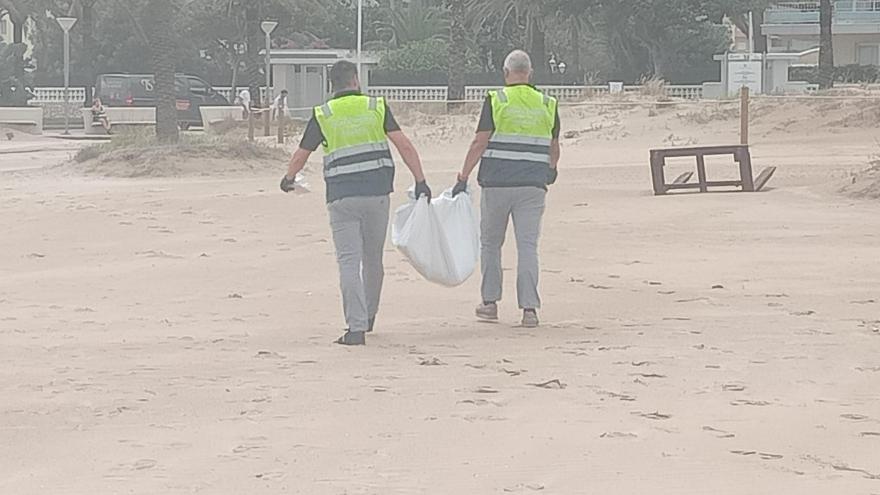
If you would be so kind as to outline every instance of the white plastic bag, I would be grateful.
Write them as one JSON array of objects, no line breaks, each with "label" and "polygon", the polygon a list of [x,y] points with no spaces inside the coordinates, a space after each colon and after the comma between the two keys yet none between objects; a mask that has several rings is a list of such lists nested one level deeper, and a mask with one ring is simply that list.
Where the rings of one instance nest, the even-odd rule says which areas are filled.
[{"label": "white plastic bag", "polygon": [[460,285],[468,279],[475,269],[479,254],[479,231],[475,212],[469,192],[460,193],[453,199],[450,188],[429,204],[426,199],[413,200],[397,209],[392,227],[392,243],[402,252],[417,271],[428,280],[445,286],[452,287]]}]

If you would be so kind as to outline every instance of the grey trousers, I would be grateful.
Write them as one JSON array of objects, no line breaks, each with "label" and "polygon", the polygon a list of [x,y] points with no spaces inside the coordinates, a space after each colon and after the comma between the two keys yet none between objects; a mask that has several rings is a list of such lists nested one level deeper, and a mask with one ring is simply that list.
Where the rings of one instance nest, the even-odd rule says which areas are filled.
[{"label": "grey trousers", "polygon": [[534,187],[493,188],[482,188],[481,195],[481,259],[482,281],[481,291],[483,302],[496,302],[501,300],[503,279],[501,259],[502,249],[509,221],[512,216],[518,255],[517,274],[517,294],[520,309],[538,309],[541,305],[538,289],[539,274],[538,245],[545,205],[546,190]]},{"label": "grey trousers", "polygon": [[368,327],[368,320],[377,314],[379,305],[384,276],[383,253],[389,219],[390,200],[387,196],[351,197],[332,202],[328,206],[331,227],[338,262],[344,314],[349,331],[356,332],[366,331]]}]

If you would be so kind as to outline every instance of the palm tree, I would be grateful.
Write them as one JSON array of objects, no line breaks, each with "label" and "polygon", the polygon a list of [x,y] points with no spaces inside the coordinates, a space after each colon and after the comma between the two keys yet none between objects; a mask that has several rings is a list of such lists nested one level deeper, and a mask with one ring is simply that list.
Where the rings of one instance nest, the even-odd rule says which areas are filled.
[{"label": "palm tree", "polygon": [[469,0],[473,18],[483,19],[490,23],[494,18],[496,25],[503,26],[511,19],[523,22],[525,27],[526,49],[532,58],[535,72],[545,72],[546,50],[544,19],[548,10],[547,2],[532,0]]},{"label": "palm tree", "polygon": [[146,23],[155,81],[155,88],[157,100],[156,115],[156,129],[158,141],[168,143],[176,143],[179,139],[179,132],[177,119],[175,73],[175,62],[174,58],[175,46],[173,39],[174,6],[171,0],[149,0],[145,14]]},{"label": "palm tree", "polygon": [[820,88],[827,89],[833,86],[834,61],[833,52],[833,36],[832,32],[833,14],[833,5],[832,0],[820,0],[819,4],[820,26],[819,78]]},{"label": "palm tree", "polygon": [[449,16],[449,53],[447,99],[451,101],[462,101],[466,98],[465,79],[467,43],[467,33],[466,29],[467,17],[466,0],[447,0],[447,5]]},{"label": "palm tree", "polygon": [[156,96],[156,135],[159,142],[173,144],[179,142],[179,131],[177,119],[175,73],[175,64],[174,21],[176,17],[176,6],[173,0],[145,0],[139,7],[129,6],[129,15],[136,32],[149,48],[154,76],[154,88]]},{"label": "palm tree", "polygon": [[92,84],[96,79],[96,41],[94,36],[95,26],[95,5],[98,0],[76,0],[71,9],[75,12],[75,16],[79,18],[80,29],[79,29],[82,39],[82,51],[85,56],[82,59],[83,71],[86,79],[85,90],[84,106],[90,106],[92,99]]},{"label": "palm tree", "polygon": [[426,0],[411,0],[406,7],[391,5],[387,8],[385,16],[389,20],[380,25],[377,30],[390,32],[390,43],[395,47],[400,47],[410,42],[436,38],[445,38],[447,33],[448,25],[444,10],[433,2]]}]

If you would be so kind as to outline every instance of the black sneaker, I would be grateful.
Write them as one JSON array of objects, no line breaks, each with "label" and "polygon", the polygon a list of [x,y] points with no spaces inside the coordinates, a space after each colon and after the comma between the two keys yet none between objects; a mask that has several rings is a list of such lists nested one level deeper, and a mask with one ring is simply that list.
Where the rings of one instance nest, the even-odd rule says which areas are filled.
[{"label": "black sneaker", "polygon": [[346,331],[340,338],[335,341],[337,344],[353,346],[358,345],[365,345],[365,332],[354,332]]},{"label": "black sneaker", "polygon": [[475,313],[478,319],[486,321],[498,321],[498,311],[497,304],[492,302],[484,302],[476,308]]},{"label": "black sneaker", "polygon": [[539,326],[539,320],[535,309],[526,309],[523,311],[522,326],[526,328],[535,328]]}]

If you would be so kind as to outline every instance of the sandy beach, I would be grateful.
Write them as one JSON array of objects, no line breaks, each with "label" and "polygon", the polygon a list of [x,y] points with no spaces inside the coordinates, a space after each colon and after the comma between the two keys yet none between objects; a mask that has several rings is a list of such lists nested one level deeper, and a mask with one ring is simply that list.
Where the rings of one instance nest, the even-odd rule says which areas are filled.
[{"label": "sandy beach", "polygon": [[[0,494],[182,493],[427,494],[880,494],[880,202],[843,195],[838,190],[879,151],[876,105],[786,101],[755,104],[751,151],[756,170],[777,165],[777,174],[762,193],[652,195],[647,151],[656,146],[738,143],[736,103],[664,108],[589,106],[563,108],[563,152],[559,182],[550,190],[542,240],[542,328],[518,329],[512,241],[505,246],[505,293],[498,325],[475,322],[479,275],[454,290],[426,283],[388,242],[385,289],[377,329],[363,349],[331,345],[343,327],[336,268],[316,154],[307,176],[312,193],[286,196],[278,190],[284,161],[250,171],[131,179],[85,174],[65,162],[78,144],[38,137],[0,145]],[[400,120],[423,154],[429,182],[436,192],[452,185],[477,116],[432,116],[400,111]],[[402,205],[411,180],[400,165],[392,207]],[[735,167],[720,159],[709,163],[710,177],[733,178]],[[693,167],[684,159],[669,168],[668,177]]]}]

